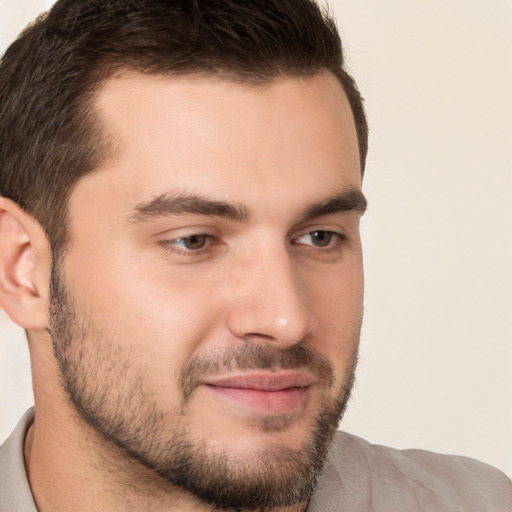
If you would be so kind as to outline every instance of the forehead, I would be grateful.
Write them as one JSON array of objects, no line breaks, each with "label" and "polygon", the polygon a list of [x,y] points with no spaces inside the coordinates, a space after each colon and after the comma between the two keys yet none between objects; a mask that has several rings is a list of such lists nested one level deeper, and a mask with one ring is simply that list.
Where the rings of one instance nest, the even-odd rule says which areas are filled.
[{"label": "forehead", "polygon": [[263,86],[244,85],[211,77],[155,75],[126,72],[107,81],[97,96],[96,108],[103,125],[115,141],[116,151],[99,169],[79,182],[77,189],[95,187],[94,194],[106,194],[122,203],[120,207],[126,208],[171,190],[211,195],[220,200],[234,200],[251,206],[274,200],[310,203],[314,194],[329,195],[335,189],[360,188],[360,169],[356,131],[349,104],[338,80],[328,72],[304,79],[279,78]]}]

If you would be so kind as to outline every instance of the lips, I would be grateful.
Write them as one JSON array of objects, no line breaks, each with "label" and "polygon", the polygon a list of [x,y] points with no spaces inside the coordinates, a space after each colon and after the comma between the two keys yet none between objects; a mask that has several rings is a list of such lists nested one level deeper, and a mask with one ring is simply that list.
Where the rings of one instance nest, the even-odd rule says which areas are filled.
[{"label": "lips", "polygon": [[304,406],[315,380],[313,376],[305,372],[290,372],[284,371],[277,373],[253,373],[208,379],[203,382],[203,386],[217,397],[233,405],[247,409],[254,413],[265,415],[276,415],[289,413]]}]

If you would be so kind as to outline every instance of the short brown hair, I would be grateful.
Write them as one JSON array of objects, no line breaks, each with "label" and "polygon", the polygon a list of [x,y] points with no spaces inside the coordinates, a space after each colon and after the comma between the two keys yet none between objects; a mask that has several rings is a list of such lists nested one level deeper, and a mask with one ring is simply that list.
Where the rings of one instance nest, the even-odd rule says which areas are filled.
[{"label": "short brown hair", "polygon": [[353,79],[345,69],[341,42],[334,20],[312,0],[59,0],[52,9],[29,26],[7,50],[0,63],[0,195],[14,200],[41,223],[54,247],[64,245],[67,239],[66,219],[67,199],[79,178],[99,167],[109,145],[95,121],[92,99],[103,82],[117,70],[129,68],[146,73],[197,74],[214,75],[243,83],[263,84],[281,76],[309,76],[327,69],[339,78],[351,106],[357,131],[362,173],[366,161],[368,130],[362,99]]}]

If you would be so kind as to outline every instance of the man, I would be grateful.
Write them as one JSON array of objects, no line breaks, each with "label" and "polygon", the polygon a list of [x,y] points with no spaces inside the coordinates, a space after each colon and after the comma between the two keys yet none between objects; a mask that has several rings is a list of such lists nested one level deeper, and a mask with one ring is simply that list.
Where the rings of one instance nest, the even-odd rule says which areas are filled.
[{"label": "man", "polygon": [[398,452],[335,431],[349,396],[356,364],[362,311],[363,279],[359,221],[367,204],[360,188],[367,150],[367,127],[359,91],[343,66],[341,46],[334,23],[310,0],[283,1],[61,0],[8,48],[0,69],[0,306],[27,331],[31,356],[35,404],[0,451],[0,510],[257,510],[509,510],[512,506],[512,485],[505,475],[476,461],[418,451]]}]

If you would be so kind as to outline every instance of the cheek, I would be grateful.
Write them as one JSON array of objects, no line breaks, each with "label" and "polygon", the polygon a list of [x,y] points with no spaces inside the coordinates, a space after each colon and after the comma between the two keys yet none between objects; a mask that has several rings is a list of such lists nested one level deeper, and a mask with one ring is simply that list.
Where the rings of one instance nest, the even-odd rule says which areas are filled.
[{"label": "cheek", "polygon": [[124,301],[125,306],[119,311],[121,320],[125,319],[132,333],[137,334],[138,342],[149,346],[155,358],[170,361],[179,368],[198,350],[217,334],[220,309],[214,294],[206,282],[200,280],[196,282],[173,278],[152,280],[140,279],[130,285],[123,283],[125,288]]},{"label": "cheek", "polygon": [[337,368],[344,373],[351,366],[356,353],[359,342],[363,307],[363,270],[359,260],[355,260],[352,265],[326,272],[322,280],[316,280],[319,284],[309,286],[309,304],[317,322],[317,330],[313,338],[316,348],[325,353]]},{"label": "cheek", "polygon": [[141,259],[135,261],[129,257],[112,258],[112,253],[103,265],[100,257],[88,260],[70,259],[67,269],[69,287],[77,291],[76,297],[82,311],[103,339],[103,343],[118,343],[129,349],[132,358],[139,361],[139,365],[150,369],[156,380],[164,387],[176,387],[176,380],[182,367],[204,344],[219,337],[218,320],[220,316],[218,304],[212,291],[211,279],[194,278],[190,273],[171,271],[168,266]]},{"label": "cheek", "polygon": [[309,306],[317,318],[329,325],[341,325],[346,322],[348,326],[359,320],[362,312],[364,280],[362,263],[361,258],[355,255],[346,262],[347,263],[323,269],[319,273],[303,272],[301,276],[302,287],[307,298]]}]

